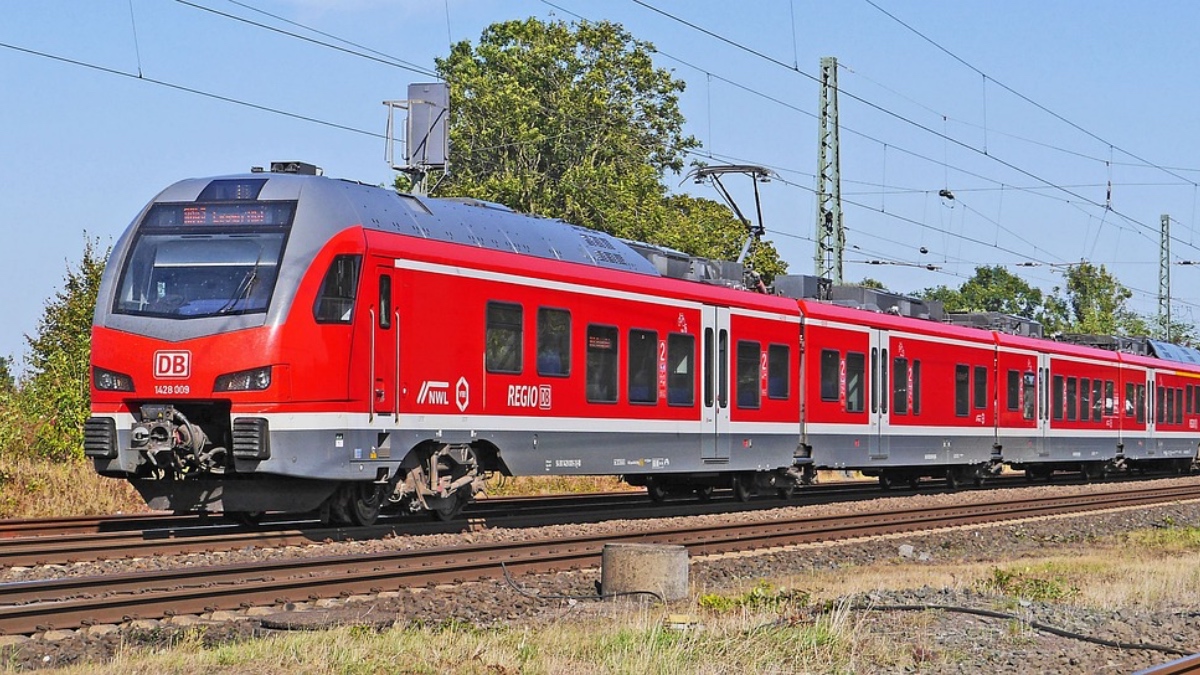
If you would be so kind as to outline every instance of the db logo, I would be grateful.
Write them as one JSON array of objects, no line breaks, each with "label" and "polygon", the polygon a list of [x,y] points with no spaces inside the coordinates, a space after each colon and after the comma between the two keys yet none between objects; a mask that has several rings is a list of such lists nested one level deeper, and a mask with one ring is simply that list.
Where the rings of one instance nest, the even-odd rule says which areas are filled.
[{"label": "db logo", "polygon": [[190,367],[191,353],[187,351],[159,351],[154,354],[154,377],[161,379],[188,378],[190,374]]}]

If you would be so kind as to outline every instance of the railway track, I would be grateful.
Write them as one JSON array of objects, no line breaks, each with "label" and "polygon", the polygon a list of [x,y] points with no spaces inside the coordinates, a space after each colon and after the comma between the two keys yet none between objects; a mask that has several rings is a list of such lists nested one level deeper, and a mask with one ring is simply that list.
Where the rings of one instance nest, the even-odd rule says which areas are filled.
[{"label": "railway track", "polygon": [[[0,522],[0,568],[66,564],[108,559],[189,554],[241,548],[296,546],[325,542],[374,539],[390,536],[444,534],[500,527],[528,527],[618,519],[639,519],[773,508],[782,503],[774,497],[733,505],[731,497],[719,495],[709,504],[687,499],[652,505],[643,491],[593,494],[498,498],[475,503],[460,521],[442,522],[410,517],[390,517],[371,527],[328,527],[313,519],[276,520],[251,529],[217,517],[176,516],[168,514],[147,514],[136,517],[87,518]],[[875,483],[851,482],[815,486],[814,491],[786,502],[790,507],[812,503],[878,498],[881,494]]]},{"label": "railway track", "polygon": [[915,508],[828,518],[799,517],[733,525],[702,526],[546,540],[478,544],[341,557],[308,558],[217,567],[191,568],[100,577],[83,577],[0,585],[0,633],[27,634],[51,628],[71,628],[90,623],[113,623],[135,618],[151,618],[381,591],[422,585],[501,577],[505,568],[517,574],[597,566],[604,544],[618,541],[685,545],[692,557],[823,541],[1197,499],[1195,485],[1115,490],[1082,495],[995,500],[947,507]]}]

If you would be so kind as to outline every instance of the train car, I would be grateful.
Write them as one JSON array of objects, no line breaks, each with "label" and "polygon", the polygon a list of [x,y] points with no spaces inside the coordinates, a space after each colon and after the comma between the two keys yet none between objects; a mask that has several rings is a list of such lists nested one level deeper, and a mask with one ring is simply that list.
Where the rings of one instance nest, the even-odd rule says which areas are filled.
[{"label": "train car", "polygon": [[965,481],[977,481],[999,469],[1000,458],[996,450],[995,369],[996,346],[993,332],[803,300],[806,392],[804,423],[805,444],[811,446],[814,460],[820,468],[853,469],[878,478],[885,488],[897,481],[915,483],[925,476],[944,478],[953,486]]},{"label": "train car", "polygon": [[320,175],[310,164],[284,163],[267,172],[178,181],[145,206],[115,246],[101,284],[92,333],[92,416],[87,422],[85,451],[101,474],[128,479],[152,507],[177,511],[223,511],[251,520],[264,511],[318,511],[334,522],[370,523],[388,506],[451,517],[496,475],[619,474],[660,498],[673,491],[732,486],[743,497],[766,487],[785,492],[812,472],[799,441],[799,311],[794,300],[665,277],[631,246],[605,234],[483,203],[421,198]]}]

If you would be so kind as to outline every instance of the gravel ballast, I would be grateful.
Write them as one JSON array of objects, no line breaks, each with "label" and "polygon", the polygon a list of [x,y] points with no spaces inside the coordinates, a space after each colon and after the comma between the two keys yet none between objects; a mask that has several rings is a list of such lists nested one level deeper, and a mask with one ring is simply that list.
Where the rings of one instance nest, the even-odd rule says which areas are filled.
[{"label": "gravel ballast", "polygon": [[[1006,610],[1021,620],[973,616],[942,610],[919,613],[878,609],[883,607],[925,605],[995,610],[1013,600],[975,588],[879,588],[834,600],[854,607],[858,629],[889,638],[909,652],[915,673],[1068,673],[1129,672],[1178,658],[1161,652],[1108,647],[1034,630],[1028,622],[1038,622],[1096,638],[1129,644],[1150,643],[1192,652],[1200,647],[1200,608],[1165,606],[1160,609],[1097,610],[1063,602],[1020,601]],[[235,612],[48,633],[25,638],[0,638],[0,654],[12,668],[33,669],[83,662],[101,663],[129,645],[165,646],[200,623],[205,645],[268,635],[280,630],[314,630],[330,624],[359,623],[378,629],[394,624],[436,624],[449,619],[481,626],[514,626],[621,611],[619,604],[535,599],[500,581],[416,589]],[[850,575],[868,573],[872,565],[903,563],[939,565],[1004,564],[1056,552],[1086,549],[1088,543],[1111,534],[1164,526],[1200,527],[1200,502],[1110,511],[1082,516],[1043,518],[1003,524],[694,559],[690,571],[693,593],[738,592],[763,579],[801,579],[818,571]],[[802,515],[817,516],[959,503],[1005,498],[1010,489],[942,494],[929,494],[731,514],[544,527],[533,530],[500,530],[268,549],[241,549],[227,552],[0,570],[1,582],[225,564],[461,544],[465,542],[507,541],[669,527],[679,521],[734,522]],[[534,595],[593,596],[600,570],[520,577],[516,583]],[[1012,490],[1012,494],[1071,494],[1112,490],[1113,484],[1042,486]],[[895,672],[894,666],[859,663],[857,672]],[[1171,480],[1196,485],[1200,498],[1200,477]]]}]

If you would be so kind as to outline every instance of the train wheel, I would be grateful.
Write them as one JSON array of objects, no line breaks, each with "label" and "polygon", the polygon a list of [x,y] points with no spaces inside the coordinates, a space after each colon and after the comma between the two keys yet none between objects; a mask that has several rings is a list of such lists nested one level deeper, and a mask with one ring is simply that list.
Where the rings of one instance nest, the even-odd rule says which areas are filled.
[{"label": "train wheel", "polygon": [[893,485],[893,480],[891,476],[885,473],[881,473],[878,478],[878,481],[881,489],[885,491],[889,491]]},{"label": "train wheel", "polygon": [[749,501],[753,493],[752,486],[752,478],[744,475],[735,475],[732,480],[732,487],[735,499],[740,502],[745,502]]},{"label": "train wheel", "polygon": [[920,487],[920,476],[915,475],[910,477],[908,481],[908,485],[911,490],[918,490]]},{"label": "train wheel", "polygon": [[961,482],[961,478],[957,468],[953,467],[947,469],[945,477],[947,488],[953,491],[959,489]]},{"label": "train wheel", "polygon": [[462,511],[470,500],[468,487],[468,491],[460,490],[446,497],[436,498],[428,500],[430,511],[436,520],[444,522],[455,519]]},{"label": "train wheel", "polygon": [[651,501],[655,503],[663,503],[667,497],[669,492],[665,486],[657,481],[649,480],[646,486],[648,495]]},{"label": "train wheel", "polygon": [[780,487],[776,490],[778,498],[784,500],[791,499],[794,494],[795,490],[795,485],[789,485],[785,487]]},{"label": "train wheel", "polygon": [[697,498],[700,502],[710,502],[714,489],[710,484],[709,486],[696,487],[694,491]]},{"label": "train wheel", "polygon": [[349,492],[348,514],[351,522],[356,525],[363,526],[369,526],[375,524],[379,516],[384,500],[385,486],[373,483],[357,483]]}]

